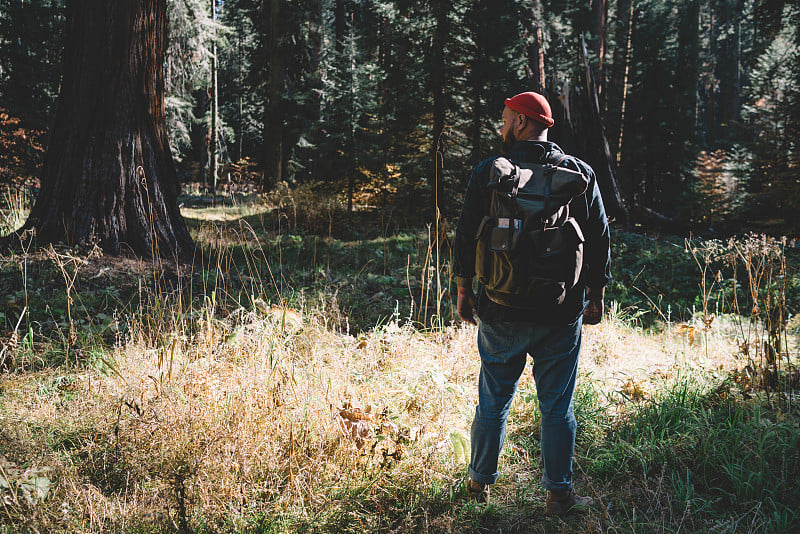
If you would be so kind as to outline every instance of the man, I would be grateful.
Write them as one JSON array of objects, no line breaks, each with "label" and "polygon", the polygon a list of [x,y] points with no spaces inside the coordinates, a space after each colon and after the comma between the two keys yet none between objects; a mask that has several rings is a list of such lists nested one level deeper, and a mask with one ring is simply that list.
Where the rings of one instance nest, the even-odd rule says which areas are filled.
[{"label": "man", "polygon": [[487,188],[490,170],[495,158],[490,158],[475,166],[468,185],[456,234],[454,265],[458,286],[458,312],[462,320],[474,324],[478,315],[478,347],[482,362],[479,380],[479,402],[472,425],[468,491],[471,498],[484,503],[488,498],[490,485],[497,480],[499,455],[504,440],[507,415],[528,355],[533,357],[533,371],[541,414],[542,483],[547,492],[546,510],[549,515],[559,515],[591,505],[591,498],[577,496],[572,490],[572,464],[576,426],[572,403],[581,341],[582,324],[598,324],[602,318],[605,286],[610,279],[610,244],[608,224],[594,172],[587,164],[572,156],[565,156],[557,144],[547,141],[547,131],[554,123],[549,103],[542,95],[527,91],[506,100],[500,130],[505,156],[513,162],[551,163],[580,172],[588,179],[588,189],[569,203],[569,214],[578,221],[585,238],[583,263],[579,283],[568,290],[562,304],[541,304],[534,302],[522,309],[506,307],[489,299],[483,287],[479,285],[477,297],[473,292],[472,284],[475,274],[476,234],[483,218],[489,213],[491,191]]}]

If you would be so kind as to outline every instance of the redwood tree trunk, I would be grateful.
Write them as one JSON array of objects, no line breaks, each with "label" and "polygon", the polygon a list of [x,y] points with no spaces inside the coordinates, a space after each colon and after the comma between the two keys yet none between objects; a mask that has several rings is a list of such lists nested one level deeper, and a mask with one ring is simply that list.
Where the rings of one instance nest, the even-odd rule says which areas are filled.
[{"label": "redwood tree trunk", "polygon": [[43,170],[41,193],[23,229],[35,229],[37,243],[64,242],[71,245],[97,243],[108,253],[132,253],[141,257],[163,256],[189,261],[196,250],[179,210],[177,200],[177,178],[167,137],[164,98],[164,55],[166,44],[166,0],[120,0],[109,2],[67,1],[67,23],[63,61],[64,71],[55,119]]}]

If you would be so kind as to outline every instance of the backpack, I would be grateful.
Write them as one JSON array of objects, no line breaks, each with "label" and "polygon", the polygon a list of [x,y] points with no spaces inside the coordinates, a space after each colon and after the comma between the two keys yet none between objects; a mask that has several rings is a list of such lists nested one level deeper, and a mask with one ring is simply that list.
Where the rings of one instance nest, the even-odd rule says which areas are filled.
[{"label": "backpack", "polygon": [[569,215],[569,201],[587,191],[588,179],[581,172],[557,166],[568,157],[563,154],[554,164],[516,163],[504,157],[497,157],[490,170],[488,188],[491,193],[489,214],[481,221],[476,236],[476,272],[489,298],[496,303],[513,308],[530,309],[563,302],[567,291],[578,283],[582,266],[584,237],[578,222]]}]

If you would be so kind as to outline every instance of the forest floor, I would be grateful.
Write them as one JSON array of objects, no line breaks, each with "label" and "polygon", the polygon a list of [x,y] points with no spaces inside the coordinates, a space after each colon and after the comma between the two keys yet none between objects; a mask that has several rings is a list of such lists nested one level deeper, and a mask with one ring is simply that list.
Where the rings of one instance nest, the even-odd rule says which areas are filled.
[{"label": "forest floor", "polygon": [[[474,328],[454,319],[448,273],[450,228],[427,229],[401,228],[391,214],[365,210],[349,215],[337,200],[285,189],[267,198],[251,195],[219,202],[195,195],[182,198],[184,215],[209,260],[207,268],[175,267],[63,248],[0,256],[0,532],[797,532],[800,522],[800,387],[797,319],[782,322],[783,347],[773,362],[762,323],[734,313],[736,270],[725,266],[725,246],[756,250],[752,237],[717,246],[614,232],[614,281],[609,288],[607,316],[599,326],[586,327],[575,406],[578,428],[575,462],[576,489],[596,499],[592,511],[563,519],[545,517],[539,458],[540,420],[531,373],[524,374],[512,410],[499,478],[488,506],[467,501],[464,488],[479,365]],[[790,267],[783,279],[784,313],[797,314],[800,298],[797,253],[772,242]]]}]

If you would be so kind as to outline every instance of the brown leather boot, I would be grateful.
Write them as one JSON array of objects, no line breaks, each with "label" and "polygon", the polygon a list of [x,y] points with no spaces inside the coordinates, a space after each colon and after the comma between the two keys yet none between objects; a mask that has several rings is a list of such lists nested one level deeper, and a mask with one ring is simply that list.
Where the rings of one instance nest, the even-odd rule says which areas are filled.
[{"label": "brown leather boot", "polygon": [[467,483],[467,492],[469,499],[477,502],[478,503],[484,503],[488,502],[490,492],[488,484],[483,484],[472,480],[468,478]]},{"label": "brown leather boot", "polygon": [[548,491],[546,502],[546,514],[550,516],[563,516],[569,513],[586,511],[593,502],[593,499],[589,497],[583,497],[576,495],[571,489],[559,492]]}]

